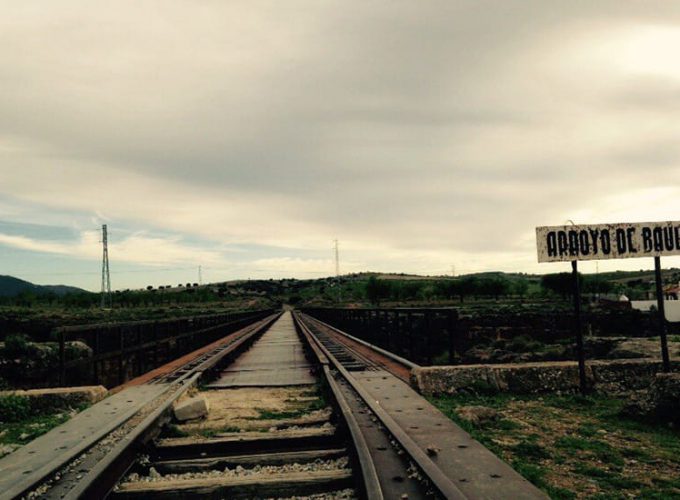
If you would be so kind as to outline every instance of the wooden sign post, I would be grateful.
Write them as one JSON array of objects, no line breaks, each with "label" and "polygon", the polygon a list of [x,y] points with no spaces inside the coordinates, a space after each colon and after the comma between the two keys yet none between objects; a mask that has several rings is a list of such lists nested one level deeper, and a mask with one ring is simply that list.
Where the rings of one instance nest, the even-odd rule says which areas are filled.
[{"label": "wooden sign post", "polygon": [[577,345],[581,391],[586,392],[585,367],[580,311],[580,289],[578,280],[577,261],[582,260],[601,260],[643,257],[654,257],[657,301],[659,317],[659,330],[664,371],[669,372],[670,367],[665,324],[665,313],[660,264],[660,256],[680,255],[680,221],[668,222],[632,223],[536,227],[538,262],[571,262],[574,285],[575,333]]},{"label": "wooden sign post", "polygon": [[581,302],[580,285],[578,275],[578,261],[571,261],[572,269],[573,292],[575,319],[575,332],[577,351],[577,355],[579,374],[579,383],[581,394],[587,394],[587,386],[585,368],[585,357],[582,326],[581,315]]},{"label": "wooden sign post", "polygon": [[662,288],[661,268],[660,263],[660,257],[656,256],[654,259],[655,263],[655,277],[657,301],[657,308],[659,319],[659,330],[663,364],[663,368],[665,372],[670,372],[670,361],[667,342],[665,319],[664,295]]}]

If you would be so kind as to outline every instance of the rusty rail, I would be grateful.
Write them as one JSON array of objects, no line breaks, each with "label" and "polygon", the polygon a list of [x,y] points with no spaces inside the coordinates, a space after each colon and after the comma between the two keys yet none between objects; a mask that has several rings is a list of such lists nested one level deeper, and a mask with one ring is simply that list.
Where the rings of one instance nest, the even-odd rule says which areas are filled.
[{"label": "rusty rail", "polygon": [[403,357],[417,364],[432,365],[435,358],[444,356],[449,363],[453,362],[456,352],[460,354],[462,349],[458,316],[458,312],[452,308],[404,308],[382,309],[304,308],[302,312],[349,333],[360,339]]},{"label": "rusty rail", "polygon": [[[86,383],[101,384],[112,386],[121,384],[133,377],[150,370],[171,359],[181,356],[273,313],[271,309],[265,310],[247,311],[215,315],[160,320],[125,322],[64,327],[53,330],[59,344],[58,385],[63,386],[73,381],[81,385]],[[92,357],[70,360],[66,360],[66,348],[69,341],[82,341],[92,350]]]}]

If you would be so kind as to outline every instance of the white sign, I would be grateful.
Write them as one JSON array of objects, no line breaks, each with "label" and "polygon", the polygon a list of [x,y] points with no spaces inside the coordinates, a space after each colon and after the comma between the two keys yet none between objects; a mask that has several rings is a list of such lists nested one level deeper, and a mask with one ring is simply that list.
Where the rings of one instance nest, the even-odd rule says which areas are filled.
[{"label": "white sign", "polygon": [[654,222],[650,223],[631,223],[536,227],[538,262],[552,262],[582,260],[595,260],[680,255],[680,222]]}]

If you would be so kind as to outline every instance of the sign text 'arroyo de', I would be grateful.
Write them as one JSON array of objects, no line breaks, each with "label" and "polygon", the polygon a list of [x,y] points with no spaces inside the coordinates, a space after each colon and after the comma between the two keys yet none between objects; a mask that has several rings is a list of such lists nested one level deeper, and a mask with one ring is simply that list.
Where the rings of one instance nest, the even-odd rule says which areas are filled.
[{"label": "sign text 'arroyo de'", "polygon": [[582,260],[595,260],[680,255],[680,222],[655,222],[651,223],[631,223],[536,227],[538,258],[538,262],[552,262]]}]

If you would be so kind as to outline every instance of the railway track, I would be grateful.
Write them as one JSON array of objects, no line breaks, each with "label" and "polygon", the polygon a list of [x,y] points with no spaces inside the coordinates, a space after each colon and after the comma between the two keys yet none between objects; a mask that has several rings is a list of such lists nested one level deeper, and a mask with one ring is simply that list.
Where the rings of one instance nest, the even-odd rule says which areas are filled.
[{"label": "railway track", "polygon": [[[70,422],[27,445],[13,461],[0,460],[0,498],[83,498],[142,499],[245,498],[392,498],[546,498],[543,494],[431,406],[407,385],[411,363],[364,343],[304,314],[285,312],[253,324],[206,350],[138,385],[129,387],[78,415]],[[180,423],[173,419],[173,405],[189,398],[205,398],[211,407],[206,418]],[[89,419],[100,424],[89,436],[83,426]],[[49,448],[55,456],[34,460]]]}]

